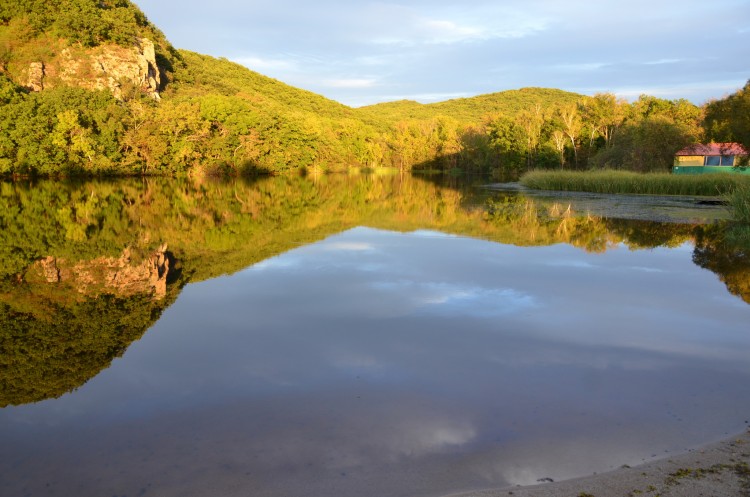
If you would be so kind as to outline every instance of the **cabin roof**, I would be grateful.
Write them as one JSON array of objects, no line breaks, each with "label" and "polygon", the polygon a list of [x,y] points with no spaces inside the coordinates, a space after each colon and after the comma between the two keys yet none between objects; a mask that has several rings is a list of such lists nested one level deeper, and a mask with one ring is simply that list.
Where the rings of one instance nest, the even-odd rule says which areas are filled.
[{"label": "cabin roof", "polygon": [[677,156],[715,156],[748,155],[748,153],[741,144],[735,143],[711,143],[709,144],[697,144],[689,146],[681,150],[676,153]]}]

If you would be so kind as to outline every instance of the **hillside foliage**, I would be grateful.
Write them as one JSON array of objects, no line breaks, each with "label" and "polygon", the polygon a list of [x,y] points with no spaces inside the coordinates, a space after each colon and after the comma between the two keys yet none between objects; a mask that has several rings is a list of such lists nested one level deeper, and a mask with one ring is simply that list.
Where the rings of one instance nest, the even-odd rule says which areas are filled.
[{"label": "hillside foliage", "polygon": [[[0,21],[0,175],[116,175],[235,174],[260,171],[273,173],[299,169],[333,170],[353,167],[446,170],[457,168],[513,179],[529,169],[578,169],[601,168],[646,171],[669,171],[676,150],[704,139],[703,110],[685,100],[670,101],[644,95],[631,104],[604,93],[590,97],[554,89],[526,88],[426,105],[406,100],[355,109],[266,77],[231,61],[174,49],[133,3],[127,0],[30,0],[18,2],[1,1]],[[120,100],[105,92],[61,87],[34,93],[24,86],[28,63],[70,46],[85,49],[102,43],[131,44],[136,36],[154,39],[163,75],[161,102],[151,101],[132,87]],[[714,118],[713,133],[727,135],[730,126]]]},{"label": "hillside foliage", "polygon": [[138,37],[147,37],[155,41],[164,41],[164,37],[158,29],[150,23],[144,13],[130,0],[0,0],[0,22],[6,25],[24,26],[26,37],[46,36],[60,38],[91,47],[107,42],[123,45],[131,44]]}]

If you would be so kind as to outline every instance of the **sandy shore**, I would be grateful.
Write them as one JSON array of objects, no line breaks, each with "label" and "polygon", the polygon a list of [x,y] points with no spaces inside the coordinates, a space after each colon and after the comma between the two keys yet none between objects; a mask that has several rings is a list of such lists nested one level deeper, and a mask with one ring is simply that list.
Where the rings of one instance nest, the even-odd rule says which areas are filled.
[{"label": "sandy shore", "polygon": [[731,496],[750,497],[750,430],[723,441],[675,456],[634,467],[624,467],[614,471],[581,478],[532,486],[495,489],[456,494],[452,497],[497,497],[501,496],[526,497],[633,497],[637,496],[650,497],[716,497]]}]

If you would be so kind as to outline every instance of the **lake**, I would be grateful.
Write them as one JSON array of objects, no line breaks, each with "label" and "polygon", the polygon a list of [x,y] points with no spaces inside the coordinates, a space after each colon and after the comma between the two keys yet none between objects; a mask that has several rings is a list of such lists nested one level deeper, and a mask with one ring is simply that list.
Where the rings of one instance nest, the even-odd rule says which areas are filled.
[{"label": "lake", "polygon": [[644,220],[637,200],[608,211],[611,200],[484,189],[482,181],[389,175],[335,175],[219,182],[157,179],[70,183],[0,184],[0,238],[0,496],[285,496],[292,495],[433,496],[576,477],[680,453],[744,430],[750,413],[750,255],[724,242],[723,208],[669,200],[657,222]]}]

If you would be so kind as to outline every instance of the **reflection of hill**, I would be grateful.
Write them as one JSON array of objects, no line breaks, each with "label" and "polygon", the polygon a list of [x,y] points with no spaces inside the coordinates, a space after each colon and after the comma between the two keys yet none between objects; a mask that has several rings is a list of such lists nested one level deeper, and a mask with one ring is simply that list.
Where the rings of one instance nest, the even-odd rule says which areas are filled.
[{"label": "reflection of hill", "polygon": [[51,256],[33,262],[25,273],[8,276],[0,283],[0,407],[12,404],[22,404],[59,396],[78,387],[107,367],[115,357],[119,356],[154,323],[164,308],[173,302],[179,291],[175,282],[179,275],[179,267],[169,271],[169,254],[162,249],[138,262],[131,261],[127,248],[120,257],[101,257],[91,260],[72,261]]},{"label": "reflection of hill", "polygon": [[18,309],[4,302],[0,302],[0,369],[2,376],[0,383],[0,407],[29,403],[60,396],[80,386],[107,367],[113,359],[119,356],[153,324],[167,304],[173,301],[176,294],[169,300],[156,301],[147,296],[137,295],[124,298],[108,295],[66,303],[52,302],[39,295],[34,295],[34,304],[40,304],[39,312],[29,312]]},{"label": "reflection of hill", "polygon": [[515,245],[542,245],[568,243],[589,251],[602,251],[622,243],[634,249],[661,245],[676,246],[700,235],[695,262],[718,273],[730,290],[749,301],[746,275],[733,252],[714,242],[721,232],[684,225],[611,220],[576,215],[561,205],[530,201],[520,197],[431,182],[408,176],[359,176],[343,175],[314,178],[274,177],[253,183],[235,182],[192,183],[186,180],[137,180],[75,184],[44,182],[32,187],[19,184],[0,184],[0,406],[29,402],[60,395],[84,383],[107,366],[154,323],[164,308],[172,303],[185,283],[227,274],[300,246],[359,225],[398,231],[428,229]]}]

